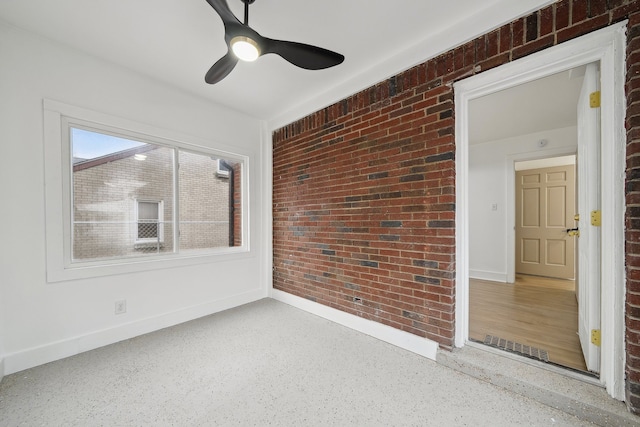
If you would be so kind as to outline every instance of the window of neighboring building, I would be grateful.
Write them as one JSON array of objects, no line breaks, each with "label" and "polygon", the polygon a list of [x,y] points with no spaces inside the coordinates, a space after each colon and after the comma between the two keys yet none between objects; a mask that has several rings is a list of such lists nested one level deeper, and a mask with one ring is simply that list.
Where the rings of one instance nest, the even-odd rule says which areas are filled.
[{"label": "window of neighboring building", "polygon": [[149,248],[153,251],[159,252],[160,246],[164,241],[163,201],[150,201],[136,200],[135,220],[137,224],[137,232],[135,242],[140,245],[143,244],[151,244],[143,247]]},{"label": "window of neighboring building", "polygon": [[[246,201],[245,157],[238,155],[224,154],[172,140],[106,125],[103,120],[93,122],[82,118],[66,117],[59,113],[50,115],[58,118],[60,133],[62,197],[63,255],[56,266],[61,263],[63,271],[71,271],[75,266],[79,268],[107,266],[142,257],[178,258],[183,254],[192,260],[194,255],[203,256],[228,252],[247,251],[243,230],[246,225],[246,215],[243,205]],[[59,201],[52,190],[47,199],[53,206]],[[59,233],[51,233],[52,240],[59,241]]]}]

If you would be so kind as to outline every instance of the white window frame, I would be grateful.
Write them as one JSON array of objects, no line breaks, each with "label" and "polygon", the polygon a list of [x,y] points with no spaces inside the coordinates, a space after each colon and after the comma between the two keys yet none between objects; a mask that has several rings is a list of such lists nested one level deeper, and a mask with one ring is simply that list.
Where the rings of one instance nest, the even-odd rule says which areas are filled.
[{"label": "white window frame", "polygon": [[[249,226],[250,209],[249,202],[249,181],[250,159],[248,153],[231,147],[122,118],[46,99],[43,103],[44,114],[45,204],[47,283],[136,272],[245,258],[251,256]],[[242,163],[241,174],[241,226],[242,246],[212,248],[182,253],[171,252],[141,257],[119,258],[84,261],[72,259],[73,230],[72,157],[69,135],[69,126],[78,127],[88,126],[98,131],[104,129],[109,133],[128,138],[195,152]],[[173,210],[178,209],[177,198]],[[178,227],[173,227],[174,233],[178,233]]]}]

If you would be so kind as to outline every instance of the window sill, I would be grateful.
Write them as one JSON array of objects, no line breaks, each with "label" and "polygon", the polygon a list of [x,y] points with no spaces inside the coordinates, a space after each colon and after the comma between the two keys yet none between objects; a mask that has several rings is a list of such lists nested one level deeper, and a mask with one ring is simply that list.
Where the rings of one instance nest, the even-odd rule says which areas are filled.
[{"label": "window sill", "polygon": [[134,243],[134,249],[139,249],[160,248],[164,248],[164,241],[160,241],[160,244],[156,241],[149,241],[139,240]]},{"label": "window sill", "polygon": [[249,258],[253,256],[249,250],[243,247],[223,248],[217,251],[196,252],[184,254],[158,255],[152,255],[126,259],[110,260],[102,260],[86,262],[75,262],[65,266],[49,266],[47,273],[47,282],[51,283],[122,274],[134,273],[169,268],[175,268],[208,263],[215,263]]}]

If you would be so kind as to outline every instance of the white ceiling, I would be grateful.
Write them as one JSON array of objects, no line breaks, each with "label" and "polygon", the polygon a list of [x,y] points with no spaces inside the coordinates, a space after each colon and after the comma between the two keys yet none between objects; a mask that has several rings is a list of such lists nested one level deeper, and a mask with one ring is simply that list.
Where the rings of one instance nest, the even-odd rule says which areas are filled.
[{"label": "white ceiling", "polygon": [[[321,108],[501,25],[550,3],[555,0],[391,0],[258,0],[250,7],[250,25],[264,36],[316,45],[345,54],[344,64],[326,70],[310,71],[297,68],[275,55],[265,55],[253,63],[242,63],[223,81],[215,85],[204,84],[204,75],[211,65],[226,53],[221,20],[205,0],[1,0],[0,19],[19,27],[128,68],[235,110],[269,122],[273,125],[283,124]],[[242,20],[243,3],[239,0],[228,0],[231,9]]]},{"label": "white ceiling", "polygon": [[515,136],[524,135],[547,130],[564,128],[577,125],[577,111],[578,99],[584,78],[585,66],[559,73],[470,101],[469,106],[469,144],[475,144],[499,140]]}]

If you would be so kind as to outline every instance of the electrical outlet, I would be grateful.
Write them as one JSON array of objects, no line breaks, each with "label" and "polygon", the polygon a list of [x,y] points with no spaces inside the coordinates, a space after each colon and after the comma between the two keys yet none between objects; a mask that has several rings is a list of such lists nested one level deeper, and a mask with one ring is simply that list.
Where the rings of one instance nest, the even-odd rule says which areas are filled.
[{"label": "electrical outlet", "polygon": [[127,313],[126,312],[126,300],[120,300],[115,302],[115,315]]}]

